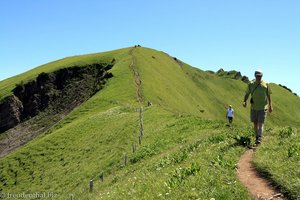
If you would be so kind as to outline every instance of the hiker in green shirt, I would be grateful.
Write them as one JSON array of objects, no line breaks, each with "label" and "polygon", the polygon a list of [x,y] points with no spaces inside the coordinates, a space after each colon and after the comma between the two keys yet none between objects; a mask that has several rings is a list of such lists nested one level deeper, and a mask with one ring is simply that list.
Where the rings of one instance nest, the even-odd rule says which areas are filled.
[{"label": "hiker in green shirt", "polygon": [[243,105],[245,108],[247,105],[247,100],[250,94],[251,94],[251,100],[250,98],[251,107],[250,118],[254,125],[254,129],[256,137],[256,144],[260,144],[261,142],[262,135],[264,122],[268,111],[271,113],[273,111],[271,95],[271,90],[269,84],[262,80],[262,78],[263,74],[261,70],[256,70],[254,76],[255,74],[255,80],[252,81],[248,86],[246,90],[244,98]]}]

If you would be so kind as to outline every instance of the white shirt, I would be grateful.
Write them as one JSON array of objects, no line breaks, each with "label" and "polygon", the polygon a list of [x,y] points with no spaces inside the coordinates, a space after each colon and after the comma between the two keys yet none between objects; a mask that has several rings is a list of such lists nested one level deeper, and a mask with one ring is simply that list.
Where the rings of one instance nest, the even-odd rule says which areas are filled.
[{"label": "white shirt", "polygon": [[227,116],[229,117],[233,117],[234,111],[232,108],[228,108],[227,111]]}]

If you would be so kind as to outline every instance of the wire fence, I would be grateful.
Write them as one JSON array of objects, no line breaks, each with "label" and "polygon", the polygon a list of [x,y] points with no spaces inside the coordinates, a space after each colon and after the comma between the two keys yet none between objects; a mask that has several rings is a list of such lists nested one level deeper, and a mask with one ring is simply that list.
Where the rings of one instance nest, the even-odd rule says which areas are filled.
[{"label": "wire fence", "polygon": [[[79,189],[75,187],[72,190],[77,192],[69,192],[71,193],[69,197],[69,199],[74,200],[80,199],[88,193],[90,194],[99,191],[100,193],[100,187],[94,187],[98,184],[104,183],[108,176],[110,176],[115,173],[113,172],[105,172],[104,170],[100,170],[100,173],[99,173],[88,180],[85,180],[86,185]],[[138,145],[137,145],[135,141],[134,140],[131,144],[132,153],[134,154],[136,153],[138,149],[137,147],[142,144],[143,136],[144,136],[143,123],[143,116],[142,118],[143,108],[141,107],[139,108],[135,108],[134,110],[135,112],[139,112],[139,128],[137,137]],[[120,158],[120,162],[125,168],[129,163],[129,155],[126,153],[124,153],[122,158]]]}]

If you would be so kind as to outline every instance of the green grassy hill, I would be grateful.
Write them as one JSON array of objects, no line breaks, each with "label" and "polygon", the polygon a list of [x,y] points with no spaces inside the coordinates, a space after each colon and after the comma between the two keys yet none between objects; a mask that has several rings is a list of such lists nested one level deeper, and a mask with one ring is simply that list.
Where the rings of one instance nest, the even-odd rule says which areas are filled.
[{"label": "green grassy hill", "polygon": [[[10,95],[16,84],[34,79],[40,72],[52,72],[61,68],[97,63],[108,63],[115,59],[115,63],[110,72],[114,75],[101,91],[75,109],[59,123],[24,146],[0,159],[0,190],[4,195],[12,194],[44,192],[56,195],[55,199],[69,199],[73,196],[77,199],[241,199],[251,199],[248,193],[237,180],[235,173],[237,160],[245,149],[237,144],[240,135],[252,135],[249,120],[249,110],[241,106],[246,85],[241,81],[222,77],[194,68],[163,52],[141,47],[131,47],[108,52],[70,57],[46,64],[14,77],[0,82],[0,98]],[[272,84],[274,107],[274,112],[268,116],[266,127],[281,126],[291,126],[300,129],[300,99],[276,84]],[[235,110],[234,130],[229,130],[226,126],[225,111],[230,103]],[[92,193],[89,190],[90,178],[94,180]],[[136,146],[136,152],[132,151],[132,146]],[[141,130],[143,134],[139,145]],[[147,106],[148,100],[153,106]],[[102,183],[102,173],[105,177]],[[143,111],[139,112],[141,106]]]}]

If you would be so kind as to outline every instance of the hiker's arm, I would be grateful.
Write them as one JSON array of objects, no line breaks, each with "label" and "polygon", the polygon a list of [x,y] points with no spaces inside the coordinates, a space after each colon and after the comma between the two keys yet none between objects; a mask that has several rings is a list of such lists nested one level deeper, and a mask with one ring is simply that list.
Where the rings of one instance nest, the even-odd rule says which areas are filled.
[{"label": "hiker's arm", "polygon": [[247,104],[247,100],[249,96],[249,94],[245,94],[243,104],[243,105],[245,108]]},{"label": "hiker's arm", "polygon": [[271,89],[268,83],[267,88],[267,96],[269,109],[268,109],[270,113],[273,111],[272,100],[271,95],[272,91],[271,93]]},{"label": "hiker's arm", "polygon": [[248,84],[247,89],[246,89],[244,98],[243,105],[245,108],[247,105],[247,100],[251,92],[250,88],[251,84]]},{"label": "hiker's arm", "polygon": [[273,110],[272,103],[272,99],[270,94],[267,95],[268,100],[269,110],[270,114]]}]

